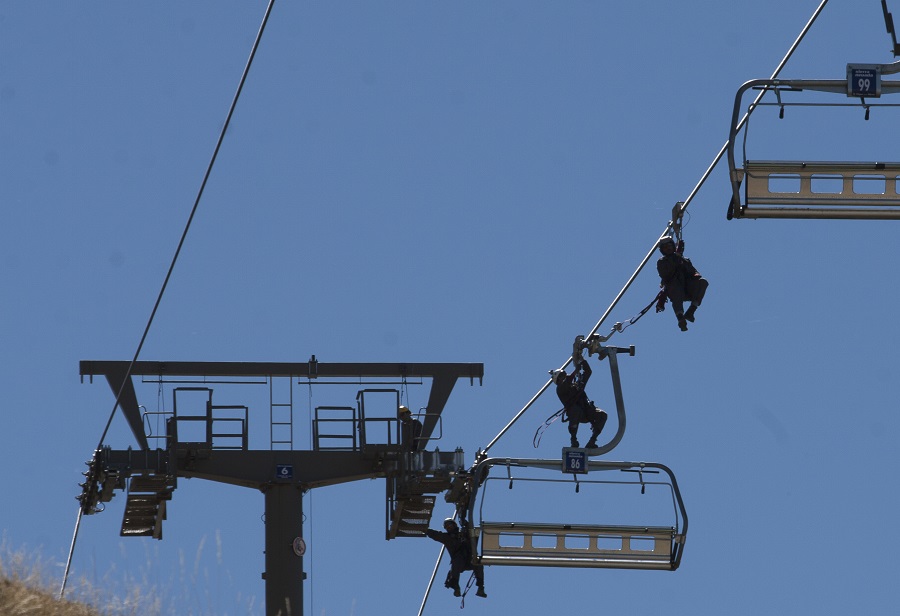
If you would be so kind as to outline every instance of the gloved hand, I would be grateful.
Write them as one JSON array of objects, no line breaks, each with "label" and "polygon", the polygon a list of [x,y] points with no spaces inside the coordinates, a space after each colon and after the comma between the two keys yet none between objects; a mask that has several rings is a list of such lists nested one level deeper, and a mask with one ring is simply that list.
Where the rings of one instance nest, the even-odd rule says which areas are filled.
[{"label": "gloved hand", "polygon": [[584,337],[578,334],[575,339],[573,345],[573,354],[572,352],[573,361],[576,366],[580,365],[583,360],[582,353],[585,346]]},{"label": "gloved hand", "polygon": [[656,309],[655,309],[657,313],[663,312],[665,310],[665,306],[667,299],[664,293],[660,292],[657,298]]}]

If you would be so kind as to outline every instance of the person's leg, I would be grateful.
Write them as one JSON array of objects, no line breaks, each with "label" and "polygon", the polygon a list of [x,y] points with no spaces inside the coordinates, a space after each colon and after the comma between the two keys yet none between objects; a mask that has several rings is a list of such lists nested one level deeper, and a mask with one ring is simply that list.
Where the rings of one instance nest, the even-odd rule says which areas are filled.
[{"label": "person's leg", "polygon": [[459,585],[459,579],[461,571],[457,566],[452,564],[445,584],[445,586],[454,590],[454,596],[461,596],[461,591]]},{"label": "person's leg", "polygon": [[684,312],[682,300],[672,300],[673,310],[678,321],[679,328],[683,331],[687,331],[687,323]]},{"label": "person's leg", "polygon": [[484,570],[482,565],[474,565],[473,567],[476,580],[477,590],[476,594],[477,596],[486,598],[487,596],[484,590]]},{"label": "person's leg", "polygon": [[597,448],[597,438],[602,431],[608,418],[608,414],[606,412],[596,408],[591,420],[592,432],[592,436],[586,446],[588,448]]},{"label": "person's leg", "polygon": [[579,447],[579,443],[577,439],[577,434],[579,423],[575,420],[570,418],[568,428],[569,433],[571,438],[570,442],[572,447]]},{"label": "person's leg", "polygon": [[695,313],[697,309],[701,304],[709,283],[703,278],[693,278],[691,292],[691,304],[685,313],[685,319],[694,323],[695,317]]},{"label": "person's leg", "polygon": [[691,322],[695,322],[695,312],[698,306],[699,305],[694,302],[693,301],[686,311],[684,317],[687,321]]}]

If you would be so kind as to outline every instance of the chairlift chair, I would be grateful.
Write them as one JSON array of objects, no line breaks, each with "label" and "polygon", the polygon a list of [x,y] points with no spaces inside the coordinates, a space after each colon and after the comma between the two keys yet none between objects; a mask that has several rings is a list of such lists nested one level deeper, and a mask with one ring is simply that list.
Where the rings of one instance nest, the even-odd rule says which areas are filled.
[{"label": "chairlift chair", "polygon": [[[484,519],[485,484],[489,481],[520,481],[511,476],[511,469],[533,468],[551,471],[561,471],[562,460],[486,458],[473,469],[473,476],[483,481],[477,481],[469,502],[468,519],[472,522],[469,530],[476,565],[638,569],[675,571],[680,565],[688,527],[687,513],[674,475],[668,467],[658,463],[636,462],[588,461],[586,470],[590,473],[616,474],[613,480],[596,480],[582,479],[578,484],[594,487],[603,487],[613,484],[633,484],[642,495],[646,486],[661,487],[671,493],[673,509],[670,525],[623,525],[600,521],[581,524],[572,521],[554,522],[490,521]],[[510,473],[508,477],[488,477],[488,471],[495,466],[506,467]],[[568,481],[568,479],[550,478],[531,481]]]},{"label": "chairlift chair", "polygon": [[[746,82],[739,89],[735,97],[727,148],[727,154],[732,192],[727,218],[857,219],[884,220],[900,220],[900,166],[899,162],[746,160],[739,167],[735,159],[735,144],[746,119],[739,118],[743,95],[749,90],[756,89],[775,93],[778,102],[766,104],[781,106],[800,103],[784,103],[782,94],[812,91],[840,94],[858,98],[868,120],[869,108],[895,105],[867,103],[865,98],[900,92],[900,81],[881,81],[881,74],[897,72],[900,66],[888,65],[848,65],[848,78],[844,80],[799,80],[759,79]],[[824,106],[824,103],[801,103],[805,106]],[[748,111],[748,118],[756,103]]]}]

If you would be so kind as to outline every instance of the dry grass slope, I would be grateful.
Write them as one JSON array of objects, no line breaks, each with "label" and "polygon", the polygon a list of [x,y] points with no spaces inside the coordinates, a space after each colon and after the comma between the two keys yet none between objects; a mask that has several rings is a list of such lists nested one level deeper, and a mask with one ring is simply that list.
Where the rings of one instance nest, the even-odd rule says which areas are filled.
[{"label": "dry grass slope", "polygon": [[12,579],[0,579],[0,614],[7,616],[100,616],[100,612],[82,603],[63,600],[59,602],[54,595],[47,591],[29,587],[24,581]]},{"label": "dry grass slope", "polygon": [[[133,574],[136,568],[132,563],[117,570],[113,562],[109,573],[99,577],[94,573],[90,579],[72,574],[67,581],[65,600],[58,600],[63,564],[59,559],[48,559],[41,556],[38,549],[11,547],[6,537],[0,534],[0,616],[235,616],[257,614],[262,610],[254,597],[245,597],[238,594],[232,598],[218,590],[220,583],[227,584],[228,574],[220,570],[210,571],[201,566],[205,536],[197,549],[193,570],[183,567],[167,573],[169,579],[159,579],[157,574]],[[151,552],[147,557],[146,571],[152,571],[154,557]],[[221,550],[220,538],[216,533],[217,551]]]},{"label": "dry grass slope", "polygon": [[159,616],[160,611],[156,601],[151,597],[141,597],[135,594],[123,600],[117,597],[111,597],[82,579],[70,579],[67,587],[65,600],[58,600],[60,579],[48,572],[55,571],[50,563],[44,561],[32,551],[11,549],[4,538],[0,543],[0,616]]}]

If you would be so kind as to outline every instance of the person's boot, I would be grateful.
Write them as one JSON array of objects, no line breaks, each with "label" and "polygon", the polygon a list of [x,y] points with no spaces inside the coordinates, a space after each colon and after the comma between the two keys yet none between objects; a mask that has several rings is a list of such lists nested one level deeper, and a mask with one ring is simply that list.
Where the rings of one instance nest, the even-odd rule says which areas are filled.
[{"label": "person's boot", "polygon": [[576,437],[572,436],[574,437],[571,437],[571,447],[576,448],[580,447],[579,446],[579,443]]},{"label": "person's boot", "polygon": [[461,591],[458,585],[453,587],[453,596],[456,597],[460,597],[461,595]]},{"label": "person's boot", "polygon": [[484,598],[487,598],[487,595],[483,587],[484,586],[479,586],[476,592],[476,596]]},{"label": "person's boot", "polygon": [[597,446],[596,437],[592,437],[586,444],[586,448],[591,449],[597,448]]},{"label": "person's boot", "polygon": [[692,322],[696,321],[694,316],[697,307],[692,304],[687,310],[684,315],[684,318],[688,321]]},{"label": "person's boot", "polygon": [[688,331],[686,318],[682,313],[681,315],[677,315],[678,317],[678,325],[681,331]]}]

